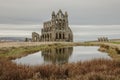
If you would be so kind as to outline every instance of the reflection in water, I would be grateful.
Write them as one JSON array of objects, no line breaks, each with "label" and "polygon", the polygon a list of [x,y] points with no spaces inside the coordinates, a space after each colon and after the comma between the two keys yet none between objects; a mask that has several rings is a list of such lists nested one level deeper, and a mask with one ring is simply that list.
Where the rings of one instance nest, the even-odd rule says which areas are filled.
[{"label": "reflection in water", "polygon": [[93,47],[89,46],[91,47],[86,46],[88,47],[82,46],[77,46],[79,47],[74,47],[74,50],[73,47],[60,48],[46,49],[45,50],[34,53],[27,56],[25,56],[11,61],[18,63],[17,64],[35,65],[50,64],[59,64],[68,63],[82,61],[88,61],[90,60],[103,58],[106,59],[111,59],[110,55],[109,57],[107,53],[100,52],[98,51],[99,47],[93,46],[95,47],[91,46]]},{"label": "reflection in water", "polygon": [[73,51],[73,47],[68,47],[64,48],[55,48],[42,51],[42,56],[44,57],[44,61],[49,62],[53,64],[57,64],[55,63],[59,64],[68,63],[69,58],[71,55]]}]

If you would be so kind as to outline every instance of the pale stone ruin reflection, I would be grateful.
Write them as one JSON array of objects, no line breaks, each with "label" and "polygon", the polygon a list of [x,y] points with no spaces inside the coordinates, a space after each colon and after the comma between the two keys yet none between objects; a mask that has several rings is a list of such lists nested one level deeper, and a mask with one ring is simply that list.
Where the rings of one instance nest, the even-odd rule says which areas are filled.
[{"label": "pale stone ruin reflection", "polygon": [[42,41],[40,42],[56,41],[69,42],[73,42],[73,34],[69,26],[68,19],[68,15],[66,11],[63,15],[63,13],[60,9],[58,12],[59,13],[55,13],[53,10],[51,17],[52,16],[51,20],[46,22],[44,22],[43,27],[41,30],[41,35],[37,34],[39,33],[33,32],[32,35],[32,41],[34,42],[38,42]]},{"label": "pale stone ruin reflection", "polygon": [[73,51],[73,47],[68,47],[64,48],[55,48],[44,50],[42,51],[42,55],[44,59],[44,61],[49,62],[47,63],[57,64],[61,64],[68,63],[69,58],[71,55]]}]

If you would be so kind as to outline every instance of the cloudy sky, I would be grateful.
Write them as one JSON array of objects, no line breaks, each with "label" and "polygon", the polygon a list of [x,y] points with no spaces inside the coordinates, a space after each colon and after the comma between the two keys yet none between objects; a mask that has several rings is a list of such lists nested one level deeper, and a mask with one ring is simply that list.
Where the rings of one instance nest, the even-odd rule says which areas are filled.
[{"label": "cloudy sky", "polygon": [[69,23],[72,25],[77,24],[97,25],[95,24],[99,25],[110,24],[108,25],[120,24],[120,0],[0,0],[0,24],[41,24],[45,21],[49,20],[51,17],[51,12],[54,10],[56,12],[60,9],[64,10],[62,11],[67,11],[69,15]]}]

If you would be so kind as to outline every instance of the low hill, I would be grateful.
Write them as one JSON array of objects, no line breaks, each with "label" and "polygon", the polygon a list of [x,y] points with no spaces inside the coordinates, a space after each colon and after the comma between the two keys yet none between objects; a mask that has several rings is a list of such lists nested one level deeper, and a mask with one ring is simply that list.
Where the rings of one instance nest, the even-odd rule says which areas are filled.
[{"label": "low hill", "polygon": [[25,41],[25,37],[0,37],[0,41],[4,42],[8,41],[12,41],[16,42],[17,41],[21,41],[19,42]]}]

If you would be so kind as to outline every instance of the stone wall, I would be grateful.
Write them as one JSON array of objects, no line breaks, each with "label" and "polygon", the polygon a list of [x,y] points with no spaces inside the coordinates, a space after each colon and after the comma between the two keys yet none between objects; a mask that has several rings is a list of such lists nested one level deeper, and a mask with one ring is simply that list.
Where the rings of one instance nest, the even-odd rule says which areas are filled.
[{"label": "stone wall", "polygon": [[33,42],[39,41],[43,42],[47,41],[46,42],[50,41],[48,42],[55,42],[53,41],[58,42],[72,42],[73,40],[73,35],[72,31],[69,26],[68,23],[68,15],[66,11],[64,15],[63,13],[60,9],[58,12],[58,13],[55,14],[54,10],[52,13],[52,17],[50,21],[48,21],[44,22],[43,27],[41,30],[41,34],[39,37],[39,34],[38,34],[34,32],[33,31],[32,38]]},{"label": "stone wall", "polygon": [[73,40],[73,34],[71,30],[68,25],[68,16],[66,11],[64,15],[63,13],[60,9],[58,12],[59,13],[54,14],[56,13],[53,11],[51,21],[44,22],[44,27],[42,29],[41,35],[42,33],[41,38],[41,40],[44,41],[57,41],[72,42]]},{"label": "stone wall", "polygon": [[109,42],[109,39],[106,37],[99,37],[98,40],[100,42]]},{"label": "stone wall", "polygon": [[32,41],[35,42],[39,42],[40,40],[40,35],[38,33],[34,32],[32,34]]}]

